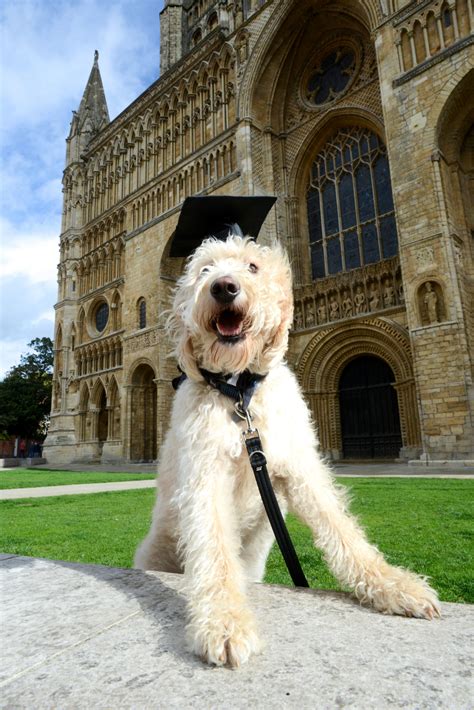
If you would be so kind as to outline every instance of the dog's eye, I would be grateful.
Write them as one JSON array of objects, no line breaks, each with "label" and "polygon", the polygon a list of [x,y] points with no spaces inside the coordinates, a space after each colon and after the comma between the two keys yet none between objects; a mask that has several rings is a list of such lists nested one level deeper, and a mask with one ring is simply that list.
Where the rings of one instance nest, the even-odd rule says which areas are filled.
[{"label": "dog's eye", "polygon": [[206,266],[201,269],[200,274],[201,275],[208,273],[210,271],[210,267],[208,266]]},{"label": "dog's eye", "polygon": [[255,273],[258,271],[258,266],[254,263],[250,263],[248,266],[250,272]]}]

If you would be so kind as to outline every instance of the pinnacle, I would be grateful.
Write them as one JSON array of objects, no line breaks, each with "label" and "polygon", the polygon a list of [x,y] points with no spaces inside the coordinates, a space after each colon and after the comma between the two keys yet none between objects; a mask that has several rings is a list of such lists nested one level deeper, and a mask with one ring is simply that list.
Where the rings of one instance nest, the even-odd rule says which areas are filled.
[{"label": "pinnacle", "polygon": [[95,49],[93,64],[83,95],[77,114],[77,125],[76,129],[79,133],[86,134],[91,138],[97,134],[110,121],[108,109],[98,62],[99,58],[99,52]]}]

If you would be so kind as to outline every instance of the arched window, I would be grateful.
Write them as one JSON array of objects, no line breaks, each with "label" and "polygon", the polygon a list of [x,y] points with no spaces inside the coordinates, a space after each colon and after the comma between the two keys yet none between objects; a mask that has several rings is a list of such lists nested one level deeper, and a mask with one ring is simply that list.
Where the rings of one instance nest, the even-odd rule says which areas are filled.
[{"label": "arched window", "polygon": [[138,316],[139,328],[141,329],[146,328],[146,302],[144,298],[141,298],[138,303]]},{"label": "arched window", "polygon": [[320,151],[312,165],[307,197],[309,236],[313,279],[321,278],[394,256],[398,251],[398,244],[388,160],[386,148],[378,136],[369,129],[358,127],[348,127],[340,130]]}]

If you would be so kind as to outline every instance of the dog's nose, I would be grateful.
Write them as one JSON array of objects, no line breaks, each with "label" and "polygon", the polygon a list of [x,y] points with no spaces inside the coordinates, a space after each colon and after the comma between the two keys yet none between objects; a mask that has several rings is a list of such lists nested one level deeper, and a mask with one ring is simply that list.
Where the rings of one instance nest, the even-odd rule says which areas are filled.
[{"label": "dog's nose", "polygon": [[211,286],[210,289],[211,294],[215,300],[221,303],[230,303],[235,299],[240,292],[240,284],[229,276],[225,276],[214,281]]}]

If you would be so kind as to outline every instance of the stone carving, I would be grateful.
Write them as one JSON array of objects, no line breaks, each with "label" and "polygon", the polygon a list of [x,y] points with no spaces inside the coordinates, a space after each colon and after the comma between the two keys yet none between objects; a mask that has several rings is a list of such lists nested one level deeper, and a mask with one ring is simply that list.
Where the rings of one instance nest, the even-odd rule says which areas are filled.
[{"label": "stone carving", "polygon": [[438,300],[437,296],[432,286],[431,282],[426,282],[425,287],[425,293],[423,301],[424,301],[427,316],[430,324],[438,322],[438,311],[437,313]]},{"label": "stone carving", "polygon": [[356,289],[356,293],[354,297],[355,308],[356,314],[360,314],[365,312],[366,306],[366,300],[365,295],[362,290],[362,288],[359,284]]},{"label": "stone carving", "polygon": [[243,64],[247,61],[249,54],[249,34],[245,31],[241,31],[236,38],[235,43],[235,47],[237,58],[239,65]]},{"label": "stone carving", "polygon": [[322,298],[319,302],[317,310],[318,324],[326,323],[327,319],[327,312],[326,305],[323,299]]},{"label": "stone carving", "polygon": [[294,326],[295,330],[301,330],[303,327],[303,320],[302,313],[300,308],[295,309]]},{"label": "stone carving", "polygon": [[419,308],[421,325],[432,325],[443,321],[445,316],[444,300],[442,290],[440,285],[433,281],[427,281],[422,284],[418,290],[418,304]]},{"label": "stone carving", "polygon": [[416,261],[418,269],[422,270],[432,266],[435,262],[434,249],[432,246],[426,246],[419,249],[416,253]]},{"label": "stone carving", "polygon": [[338,320],[340,316],[340,310],[336,295],[334,293],[331,297],[329,307],[330,311],[329,316],[330,320],[333,321]]},{"label": "stone carving", "polygon": [[377,287],[375,283],[373,283],[371,287],[371,288],[369,296],[369,301],[370,311],[374,311],[378,310],[380,302],[379,294],[378,291]]},{"label": "stone carving", "polygon": [[404,304],[403,288],[398,256],[393,258],[344,273],[318,280],[311,284],[295,288],[295,313],[294,330],[301,330],[346,318],[352,318],[368,312],[375,312],[388,308],[393,308]]},{"label": "stone carving", "polygon": [[306,323],[307,327],[311,327],[311,326],[315,325],[316,322],[315,317],[314,306],[312,302],[309,302],[307,306],[306,313]]},{"label": "stone carving", "polygon": [[134,337],[127,341],[127,351],[131,352],[135,352],[143,349],[149,347],[157,345],[159,341],[159,335],[160,331],[156,329]]},{"label": "stone carving", "polygon": [[384,306],[389,307],[395,305],[395,295],[393,286],[390,281],[387,281],[384,290],[383,296]]},{"label": "stone carving", "polygon": [[344,291],[344,298],[342,302],[342,305],[344,317],[352,317],[353,315],[353,303],[348,291]]}]

